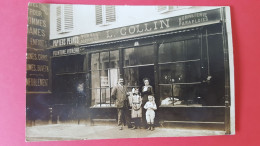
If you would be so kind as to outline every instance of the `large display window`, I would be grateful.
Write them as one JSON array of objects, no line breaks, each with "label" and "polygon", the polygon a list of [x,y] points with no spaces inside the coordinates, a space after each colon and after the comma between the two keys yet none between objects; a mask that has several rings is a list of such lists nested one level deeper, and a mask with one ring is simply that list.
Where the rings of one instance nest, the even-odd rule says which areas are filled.
[{"label": "large display window", "polygon": [[161,105],[164,106],[189,105],[199,104],[196,99],[198,95],[196,94],[198,93],[197,88],[201,82],[201,74],[200,72],[201,68],[201,64],[200,60],[201,56],[201,50],[200,43],[199,39],[191,39],[187,40],[171,42],[160,45],[158,52],[159,78],[159,85],[160,97]]},{"label": "large display window", "polygon": [[130,48],[127,48],[123,49],[123,58],[124,62],[123,66],[124,70],[124,76],[125,84],[128,88],[128,91],[131,91],[132,88],[140,88],[143,84],[143,78],[149,78],[150,80],[150,85],[154,86],[154,49],[153,45],[148,45],[144,46],[138,46]]},{"label": "large display window", "polygon": [[111,98],[111,94],[112,86],[113,88],[116,84],[119,77],[119,50],[113,50],[115,51],[110,51],[95,53],[91,54],[91,87],[92,101],[91,103],[92,107],[111,107],[115,106],[114,102]]}]

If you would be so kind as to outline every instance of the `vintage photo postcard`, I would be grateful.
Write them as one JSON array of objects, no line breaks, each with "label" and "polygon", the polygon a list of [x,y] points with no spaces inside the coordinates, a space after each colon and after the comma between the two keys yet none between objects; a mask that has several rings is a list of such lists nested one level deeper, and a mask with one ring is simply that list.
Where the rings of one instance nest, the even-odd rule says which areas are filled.
[{"label": "vintage photo postcard", "polygon": [[126,138],[165,137],[202,136],[235,134],[235,114],[233,53],[230,8],[226,7],[184,6],[131,6],[109,5],[85,5],[28,3],[28,12],[27,57],[26,90],[26,141],[75,140]]}]

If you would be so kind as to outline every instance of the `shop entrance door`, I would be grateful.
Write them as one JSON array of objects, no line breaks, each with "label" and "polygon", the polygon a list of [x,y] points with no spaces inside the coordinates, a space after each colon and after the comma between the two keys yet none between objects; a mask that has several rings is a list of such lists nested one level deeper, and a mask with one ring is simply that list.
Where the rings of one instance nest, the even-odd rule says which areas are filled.
[{"label": "shop entrance door", "polygon": [[153,90],[155,86],[154,75],[154,67],[153,65],[151,66],[147,66],[139,67],[139,84],[140,82],[142,87],[144,85],[143,80],[144,78],[148,78],[150,80],[150,84],[153,88]]}]

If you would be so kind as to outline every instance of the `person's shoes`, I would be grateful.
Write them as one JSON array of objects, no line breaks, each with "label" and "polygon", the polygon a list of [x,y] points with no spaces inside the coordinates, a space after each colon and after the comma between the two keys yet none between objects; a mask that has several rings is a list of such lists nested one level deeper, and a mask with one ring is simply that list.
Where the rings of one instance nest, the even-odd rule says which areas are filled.
[{"label": "person's shoes", "polygon": [[155,130],[154,129],[153,125],[151,128],[151,131]]},{"label": "person's shoes", "polygon": [[137,129],[138,128],[134,126],[130,129],[133,130]]},{"label": "person's shoes", "polygon": [[149,125],[148,124],[148,129],[146,130],[151,130],[151,126]]},{"label": "person's shoes", "polygon": [[150,124],[152,125],[149,127],[151,127],[150,130],[153,131],[154,129],[154,124]]},{"label": "person's shoes", "polygon": [[123,127],[121,126],[119,126],[119,130],[123,130]]}]

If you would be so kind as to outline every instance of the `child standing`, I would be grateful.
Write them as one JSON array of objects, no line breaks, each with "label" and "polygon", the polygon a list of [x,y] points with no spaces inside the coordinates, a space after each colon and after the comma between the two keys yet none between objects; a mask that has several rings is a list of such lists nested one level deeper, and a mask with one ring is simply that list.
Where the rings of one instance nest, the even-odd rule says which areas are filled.
[{"label": "child standing", "polygon": [[148,100],[144,106],[144,107],[147,111],[146,112],[146,117],[147,123],[149,128],[146,130],[150,130],[153,131],[154,129],[154,122],[155,114],[154,110],[158,109],[157,108],[156,103],[155,105],[154,97],[151,95],[149,95],[148,98]]},{"label": "child standing", "polygon": [[142,109],[141,105],[142,103],[142,99],[139,93],[138,88],[133,88],[132,91],[132,95],[131,104],[132,108],[131,113],[131,117],[134,123],[133,126],[132,130],[133,128],[133,130],[139,127],[140,127],[141,120],[142,114]]}]

